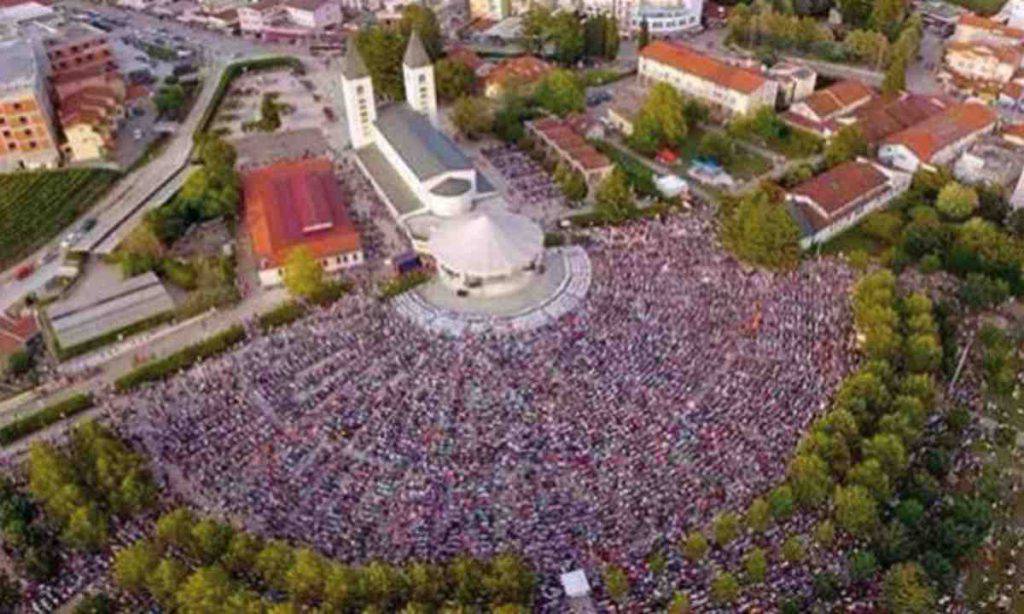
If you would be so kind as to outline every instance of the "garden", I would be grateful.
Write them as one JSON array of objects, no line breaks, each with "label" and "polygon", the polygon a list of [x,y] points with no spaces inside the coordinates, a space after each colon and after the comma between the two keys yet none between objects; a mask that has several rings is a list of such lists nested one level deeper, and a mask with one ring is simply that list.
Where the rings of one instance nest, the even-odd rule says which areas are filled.
[{"label": "garden", "polygon": [[0,175],[0,268],[5,268],[40,247],[74,222],[77,217],[87,210],[106,192],[119,176],[118,172],[95,169],[70,169],[51,171],[34,171]]}]

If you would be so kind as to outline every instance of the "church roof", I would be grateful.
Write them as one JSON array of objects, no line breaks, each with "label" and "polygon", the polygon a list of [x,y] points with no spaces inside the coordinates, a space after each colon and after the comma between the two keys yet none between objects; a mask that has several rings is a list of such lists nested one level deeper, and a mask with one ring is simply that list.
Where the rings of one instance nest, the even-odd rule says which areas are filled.
[{"label": "church roof", "polygon": [[369,72],[361,55],[357,47],[355,37],[350,37],[347,43],[347,48],[342,67],[342,75],[348,79],[356,79],[369,76]]},{"label": "church roof", "polygon": [[431,65],[431,60],[419,35],[417,30],[413,29],[403,60],[403,63],[411,68],[419,68]]},{"label": "church roof", "polygon": [[424,115],[416,112],[404,103],[386,105],[380,109],[375,124],[376,128],[395,150],[420,181],[424,181],[447,172],[474,169],[472,162],[456,145],[449,137],[434,127]]},{"label": "church roof", "polygon": [[502,211],[479,211],[444,220],[432,233],[428,245],[428,250],[442,266],[457,273],[485,277],[511,274],[530,265],[543,252],[543,232],[537,224],[527,217]]}]

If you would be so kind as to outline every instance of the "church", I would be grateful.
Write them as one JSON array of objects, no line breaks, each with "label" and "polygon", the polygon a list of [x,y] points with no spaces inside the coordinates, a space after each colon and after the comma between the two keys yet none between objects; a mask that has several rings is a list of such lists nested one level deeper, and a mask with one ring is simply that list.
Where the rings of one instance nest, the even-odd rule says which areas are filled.
[{"label": "church", "polygon": [[412,32],[402,63],[406,100],[377,106],[371,76],[353,40],[349,42],[342,66],[342,88],[348,132],[356,161],[405,233],[409,236],[415,249],[438,260],[442,281],[460,296],[493,296],[515,292],[529,285],[533,276],[543,269],[543,234],[538,225],[528,218],[505,211],[506,204],[465,153],[439,128],[434,67],[418,33]]}]

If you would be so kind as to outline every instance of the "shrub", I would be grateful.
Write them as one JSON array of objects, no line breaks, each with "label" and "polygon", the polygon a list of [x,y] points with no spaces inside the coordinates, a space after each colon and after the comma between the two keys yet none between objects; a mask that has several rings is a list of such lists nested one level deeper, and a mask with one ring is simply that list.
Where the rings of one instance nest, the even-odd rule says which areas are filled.
[{"label": "shrub", "polygon": [[304,316],[307,311],[306,307],[302,304],[296,301],[286,301],[269,311],[258,316],[258,324],[263,332],[268,332],[273,329],[290,323]]},{"label": "shrub", "polygon": [[0,445],[6,446],[30,434],[43,429],[55,423],[87,410],[93,406],[93,397],[88,394],[78,394],[65,400],[46,407],[30,415],[15,420],[0,429]]},{"label": "shrub", "polygon": [[125,391],[135,388],[144,383],[163,379],[205,358],[219,354],[229,349],[246,336],[243,326],[237,325],[196,344],[187,347],[164,358],[151,361],[133,370],[115,381],[115,388],[119,391]]}]

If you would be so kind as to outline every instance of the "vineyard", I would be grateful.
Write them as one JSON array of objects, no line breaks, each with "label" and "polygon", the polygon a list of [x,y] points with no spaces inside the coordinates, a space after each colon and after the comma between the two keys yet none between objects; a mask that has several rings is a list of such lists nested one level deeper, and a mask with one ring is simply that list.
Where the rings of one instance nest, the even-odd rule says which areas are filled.
[{"label": "vineyard", "polygon": [[118,173],[107,170],[83,169],[27,172],[0,175],[0,269],[6,268],[39,247],[70,225],[99,198],[118,177]]}]

